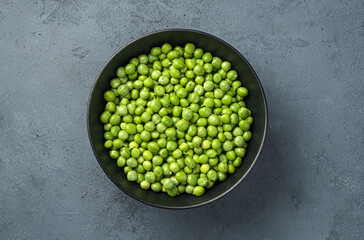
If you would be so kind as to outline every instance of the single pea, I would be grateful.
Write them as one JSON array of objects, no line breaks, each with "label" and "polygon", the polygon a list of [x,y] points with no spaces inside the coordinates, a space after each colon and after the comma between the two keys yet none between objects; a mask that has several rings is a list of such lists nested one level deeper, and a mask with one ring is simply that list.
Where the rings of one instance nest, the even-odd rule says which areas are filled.
[{"label": "single pea", "polygon": [[159,152],[159,155],[163,158],[164,158],[168,157],[168,153],[169,154],[167,149],[166,148],[162,148]]},{"label": "single pea", "polygon": [[184,68],[185,64],[183,59],[173,59],[172,66],[177,69],[181,69]]},{"label": "single pea", "polygon": [[229,95],[224,95],[224,96],[221,100],[221,102],[225,105],[230,105],[232,102],[232,97]]},{"label": "single pea", "polygon": [[182,119],[180,120],[176,123],[176,127],[179,131],[183,131],[183,132],[187,130],[189,126],[188,120],[187,122],[185,119]]},{"label": "single pea", "polygon": [[231,132],[224,132],[224,137],[225,135],[226,140],[231,141],[233,140],[233,134],[232,136]]},{"label": "single pea", "polygon": [[173,50],[167,53],[167,58],[171,60],[175,59],[179,57],[179,53],[177,51]]},{"label": "single pea", "polygon": [[178,147],[176,142],[172,141],[167,141],[167,145],[166,146],[167,150],[172,151],[174,151]]},{"label": "single pea", "polygon": [[237,79],[238,75],[236,71],[234,70],[229,70],[231,71],[227,72],[227,78],[233,81]]},{"label": "single pea", "polygon": [[161,182],[165,188],[169,190],[175,187],[175,186],[173,182],[170,178],[165,178],[161,180]]},{"label": "single pea", "polygon": [[228,166],[226,162],[220,162],[218,165],[218,171],[222,173],[226,173],[228,170]]},{"label": "single pea", "polygon": [[127,177],[128,181],[136,181],[138,178],[138,176],[137,172],[132,170],[133,171],[130,171],[127,173]]},{"label": "single pea", "polygon": [[249,116],[251,115],[251,111],[247,108],[243,107],[239,109],[238,114],[240,118],[245,119]]},{"label": "single pea", "polygon": [[156,154],[159,150],[160,149],[159,145],[155,142],[149,142],[148,145],[148,150],[154,154]]},{"label": "single pea", "polygon": [[207,132],[210,137],[214,137],[217,136],[218,132],[217,128],[215,126],[211,125],[210,124],[207,128]]},{"label": "single pea", "polygon": [[206,155],[210,158],[215,158],[217,156],[217,152],[213,149],[209,149],[206,151]]},{"label": "single pea", "polygon": [[168,43],[164,43],[161,47],[161,52],[165,53],[166,54],[172,50],[172,46]]},{"label": "single pea", "polygon": [[160,156],[157,155],[153,157],[152,160],[153,165],[158,166],[162,164],[163,162],[163,158]]},{"label": "single pea", "polygon": [[237,103],[233,103],[230,105],[230,109],[235,113],[239,113],[238,112],[240,108],[240,105]]},{"label": "single pea", "polygon": [[194,58],[198,59],[202,57],[204,52],[203,51],[202,49],[198,48],[196,48],[193,54],[194,56]]},{"label": "single pea", "polygon": [[212,61],[212,56],[210,52],[207,52],[203,54],[202,59],[204,62],[208,62],[207,63]]},{"label": "single pea", "polygon": [[221,122],[220,118],[216,115],[213,114],[208,117],[208,123],[211,125],[216,125],[214,126],[219,125],[221,124]]},{"label": "single pea", "polygon": [[207,126],[208,122],[206,118],[199,118],[197,121],[197,125],[200,126]]},{"label": "single pea", "polygon": [[201,76],[204,75],[205,71],[204,67],[198,64],[196,65],[195,65],[193,69],[193,73],[197,75],[197,76]]},{"label": "single pea", "polygon": [[201,154],[203,155],[200,155],[198,159],[198,163],[204,164],[208,163],[209,158],[208,157],[206,154]]},{"label": "single pea", "polygon": [[116,74],[117,76],[121,78],[126,76],[125,69],[124,67],[119,67],[118,69],[117,67]]},{"label": "single pea", "polygon": [[193,174],[188,174],[187,179],[187,183],[190,185],[195,186],[197,183],[197,177]]},{"label": "single pea", "polygon": [[243,147],[245,143],[245,138],[244,140],[243,136],[237,136],[234,140],[235,145],[238,147]]},{"label": "single pea", "polygon": [[159,124],[161,121],[161,115],[160,117],[159,113],[156,113],[155,115],[154,113],[151,119],[154,124]]},{"label": "single pea", "polygon": [[237,125],[239,121],[239,118],[237,114],[235,113],[234,113],[230,115],[230,123],[233,125]]},{"label": "single pea", "polygon": [[239,87],[237,90],[237,94],[242,97],[246,97],[248,94],[248,90],[244,87]]},{"label": "single pea", "polygon": [[111,116],[109,121],[112,125],[116,125],[120,123],[121,119],[119,115],[115,114],[114,114],[112,115]]},{"label": "single pea", "polygon": [[207,178],[212,181],[214,182],[217,181],[218,178],[217,173],[215,170],[212,169],[208,171],[207,174]]},{"label": "single pea", "polygon": [[185,98],[187,96],[188,92],[185,88],[181,87],[183,88],[179,88],[176,92],[177,97],[180,98]]},{"label": "single pea", "polygon": [[104,147],[107,148],[111,148],[113,145],[113,141],[111,140],[107,140],[106,142],[105,140]]},{"label": "single pea", "polygon": [[172,156],[177,159],[177,158],[181,158],[183,154],[181,150],[179,149],[177,149],[172,152]]},{"label": "single pea", "polygon": [[161,54],[162,52],[160,47],[154,47],[151,49],[151,53],[153,56],[157,56]]},{"label": "single pea", "polygon": [[125,73],[129,75],[134,73],[136,69],[135,65],[130,63],[126,65],[125,68]]},{"label": "single pea", "polygon": [[145,130],[150,132],[154,131],[155,127],[155,124],[154,123],[150,121],[151,122],[147,122],[144,127]]},{"label": "single pea", "polygon": [[216,69],[220,69],[222,62],[222,60],[218,57],[213,57],[212,62],[211,61],[212,66]]},{"label": "single pea", "polygon": [[226,158],[227,156],[228,160],[232,160],[231,161],[235,160],[236,156],[236,154],[232,149],[230,152],[229,150],[226,154]]},{"label": "single pea", "polygon": [[223,150],[227,152],[233,149],[233,144],[228,140],[224,142],[223,145]]},{"label": "single pea", "polygon": [[106,91],[104,94],[104,99],[109,102],[110,102],[114,101],[116,97],[114,92],[113,92],[109,90],[110,91]]},{"label": "single pea", "polygon": [[144,180],[140,183],[140,187],[143,189],[145,189],[145,190],[150,188],[150,183],[148,181]]},{"label": "single pea", "polygon": [[193,195],[197,196],[201,196],[204,195],[205,191],[205,189],[201,186],[198,186],[194,187],[193,191]]},{"label": "single pea", "polygon": [[193,147],[195,148],[200,146],[202,142],[202,138],[198,136],[194,136],[196,137],[193,137],[192,142]]},{"label": "single pea", "polygon": [[[217,165],[219,161],[220,160],[216,157],[214,158],[209,158],[209,162],[210,166],[214,166],[213,167]],[[217,154],[219,154],[218,152]]]},{"label": "single pea", "polygon": [[200,178],[198,178],[197,183],[199,186],[206,187],[208,183],[208,178],[207,180],[206,176],[200,176]]},{"label": "single pea", "polygon": [[126,126],[125,131],[129,134],[135,134],[137,132],[136,127],[136,125],[132,123],[128,123]]},{"label": "single pea", "polygon": [[218,180],[221,182],[225,180],[226,180],[227,177],[226,173],[219,172],[217,173],[218,177]]},{"label": "single pea", "polygon": [[[153,156],[152,152],[148,150],[145,150],[143,153],[143,158],[148,161],[152,160]],[[148,145],[149,147],[149,144]]]},{"label": "single pea", "polygon": [[163,175],[163,171],[162,167],[158,166],[155,166],[153,170],[154,175],[155,173],[156,178],[161,177]]},{"label": "single pea", "polygon": [[176,162],[172,162],[170,165],[170,170],[174,173],[175,173],[179,172],[180,168],[180,167]]},{"label": "single pea", "polygon": [[226,61],[225,61],[221,63],[221,69],[227,72],[228,71],[230,70],[231,66],[230,62]]},{"label": "single pea", "polygon": [[240,167],[242,164],[242,158],[240,157],[236,157],[236,158],[233,162],[233,166],[236,167]]},{"label": "single pea", "polygon": [[211,81],[205,81],[203,86],[205,91],[209,91],[208,92],[213,90],[214,88],[215,87],[213,82]]},{"label": "single pea", "polygon": [[184,162],[186,166],[192,169],[195,167],[195,163],[194,160],[190,157],[185,157]]},{"label": "single pea", "polygon": [[187,43],[185,46],[184,51],[189,54],[193,54],[195,50],[195,45],[192,43]]},{"label": "single pea", "polygon": [[246,131],[245,133],[244,131],[243,138],[246,140],[244,141],[249,141],[251,139],[252,135],[251,131]]},{"label": "single pea", "polygon": [[182,143],[179,145],[179,149],[183,152],[187,152],[189,149],[189,147],[187,143]]},{"label": "single pea", "polygon": [[248,117],[244,120],[247,121],[251,126],[253,123],[253,117],[251,116]]},{"label": "single pea", "polygon": [[214,139],[211,144],[212,148],[216,150],[220,149],[221,147],[221,141],[218,139]]},{"label": "single pea", "polygon": [[109,154],[112,159],[116,159],[120,156],[118,151],[114,150],[111,150],[109,153]]},{"label": "single pea", "polygon": [[147,75],[149,71],[149,70],[146,64],[140,64],[137,68],[138,73],[142,75]]},{"label": "single pea", "polygon": [[235,169],[236,170],[233,164],[228,164],[228,173],[231,174],[235,173]]},{"label": "single pea", "polygon": [[142,165],[145,170],[148,171],[152,169],[152,165],[151,161],[143,161]]},{"label": "single pea", "polygon": [[199,114],[201,117],[206,118],[210,116],[211,115],[211,111],[210,108],[204,107],[203,107],[199,109]]},{"label": "single pea", "polygon": [[151,185],[151,189],[155,192],[160,192],[162,188],[162,185],[158,182],[153,183]]}]

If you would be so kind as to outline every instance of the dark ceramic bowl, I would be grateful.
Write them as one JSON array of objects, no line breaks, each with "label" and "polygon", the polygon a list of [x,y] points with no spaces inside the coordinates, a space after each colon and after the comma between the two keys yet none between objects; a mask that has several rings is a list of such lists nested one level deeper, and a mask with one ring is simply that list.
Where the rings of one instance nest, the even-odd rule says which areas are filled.
[{"label": "dark ceramic bowl", "polygon": [[[108,60],[99,73],[92,88],[88,104],[87,123],[90,142],[95,155],[100,165],[106,174],[112,181],[117,186],[126,193],[139,201],[155,206],[165,208],[176,209],[189,208],[203,205],[211,202],[225,195],[237,186],[248,174],[257,160],[263,145],[266,133],[267,125],[267,108],[264,93],[260,82],[256,74],[246,59],[234,48],[222,40],[209,34],[193,30],[181,29],[171,29],[151,33],[134,40],[120,49]],[[111,159],[108,152],[104,147],[104,130],[99,118],[104,109],[106,103],[103,97],[103,93],[110,88],[109,81],[115,77],[115,71],[119,66],[127,64],[130,59],[143,53],[148,53],[153,46],[160,46],[167,41],[173,46],[179,45],[184,46],[187,42],[192,42],[198,47],[232,63],[232,67],[237,71],[244,85],[249,91],[249,95],[245,100],[248,107],[252,112],[254,119],[254,123],[251,130],[253,134],[252,140],[248,143],[247,153],[243,160],[243,165],[236,169],[236,173],[230,176],[223,182],[217,183],[212,189],[208,189],[204,195],[200,197],[196,197],[188,194],[183,194],[177,197],[171,197],[164,193],[156,193],[150,190],[143,190],[134,182],[127,181],[126,176],[122,168],[117,167],[115,160]]]}]

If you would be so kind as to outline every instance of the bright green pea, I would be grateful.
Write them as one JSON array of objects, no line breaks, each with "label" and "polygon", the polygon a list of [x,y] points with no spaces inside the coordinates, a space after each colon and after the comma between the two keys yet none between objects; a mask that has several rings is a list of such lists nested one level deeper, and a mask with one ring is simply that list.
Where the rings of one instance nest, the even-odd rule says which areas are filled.
[{"label": "bright green pea", "polygon": [[251,131],[246,131],[245,133],[244,131],[243,138],[246,140],[244,141],[249,141],[251,139],[252,135]]},{"label": "bright green pea", "polygon": [[248,90],[244,87],[239,87],[237,90],[237,94],[241,97],[246,97],[248,94]]},{"label": "bright green pea", "polygon": [[172,50],[172,46],[168,43],[164,43],[161,47],[161,52],[165,53],[166,54]]},{"label": "bright green pea", "polygon": [[223,150],[227,152],[233,149],[233,144],[228,140],[224,142],[223,145]]},{"label": "bright green pea", "polygon": [[188,174],[187,179],[187,183],[190,185],[195,186],[197,183],[197,177],[193,174]]},{"label": "bright green pea", "polygon": [[217,152],[213,149],[209,149],[206,151],[206,155],[210,158],[215,158],[217,156]]},{"label": "bright green pea", "polygon": [[239,109],[238,114],[240,118],[245,119],[249,116],[251,115],[251,111],[248,109],[244,107],[243,107]]},{"label": "bright green pea", "polygon": [[205,71],[204,67],[198,64],[196,65],[195,65],[193,69],[193,73],[197,75],[198,76],[202,76],[205,72]]},{"label": "bright green pea", "polygon": [[213,90],[214,88],[215,87],[213,82],[211,81],[205,81],[204,86],[203,84],[204,90],[208,92]]},{"label": "bright green pea", "polygon": [[228,71],[230,70],[231,66],[230,62],[226,61],[225,61],[221,63],[221,69],[227,72]]},{"label": "bright green pea", "polygon": [[207,63],[212,61],[212,56],[210,52],[207,52],[203,54],[202,59],[204,62],[208,62]]},{"label": "bright green pea", "polygon": [[104,123],[108,123],[111,117],[111,113],[108,111],[106,111],[102,113],[100,117],[101,122]]},{"label": "bright green pea", "polygon": [[179,88],[176,92],[177,97],[181,98],[185,98],[187,96],[188,92],[185,88]]},{"label": "bright green pea", "polygon": [[210,137],[214,137],[217,136],[218,132],[217,128],[215,126],[211,125],[210,124],[207,128],[207,132]]}]

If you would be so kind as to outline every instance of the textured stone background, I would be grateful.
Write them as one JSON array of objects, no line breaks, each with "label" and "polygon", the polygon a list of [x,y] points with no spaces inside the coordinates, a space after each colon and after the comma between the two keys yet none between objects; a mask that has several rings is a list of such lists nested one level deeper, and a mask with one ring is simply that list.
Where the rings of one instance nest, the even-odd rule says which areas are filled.
[{"label": "textured stone background", "polygon": [[[360,0],[352,1],[290,1],[286,0],[264,1],[95,1],[21,1],[1,0],[0,12],[0,239],[250,239],[364,239],[364,136],[364,2]],[[154,208],[135,201],[113,185],[100,168],[91,150],[86,131],[86,105],[92,83],[103,64],[116,50],[132,39],[155,30],[173,27],[190,28],[209,32],[227,41],[245,55],[257,72],[265,89],[269,108],[269,129],[266,143],[258,163],[246,180],[227,196],[207,206],[188,210],[176,211]]]}]

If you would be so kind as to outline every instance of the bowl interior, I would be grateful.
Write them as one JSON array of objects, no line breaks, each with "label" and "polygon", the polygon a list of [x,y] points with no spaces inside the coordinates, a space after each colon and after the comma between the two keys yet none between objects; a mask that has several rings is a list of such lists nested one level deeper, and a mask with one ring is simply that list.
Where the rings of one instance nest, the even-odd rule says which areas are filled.
[{"label": "bowl interior", "polygon": [[[167,208],[185,208],[197,206],[213,201],[228,192],[242,180],[250,170],[254,164],[260,152],[264,141],[267,123],[267,112],[264,94],[259,81],[256,75],[247,61],[234,49],[226,43],[219,39],[211,35],[196,31],[178,29],[156,32],[135,40],[123,47],[113,56],[109,60],[100,72],[94,84],[89,101],[88,112],[88,128],[90,140],[95,154],[101,166],[110,179],[121,189],[131,196],[141,201],[155,206]],[[115,160],[111,159],[108,152],[104,147],[104,130],[99,118],[104,109],[106,103],[103,97],[103,93],[110,88],[109,82],[112,78],[116,77],[115,72],[116,68],[122,65],[126,65],[131,58],[143,53],[148,53],[153,46],[160,46],[167,41],[173,46],[184,46],[187,42],[192,42],[198,47],[210,52],[215,56],[219,56],[222,60],[226,60],[232,62],[232,68],[236,70],[243,84],[249,91],[249,95],[245,100],[248,108],[251,109],[254,119],[254,123],[251,130],[253,134],[252,140],[248,143],[247,153],[243,160],[243,165],[236,169],[236,173],[228,176],[226,180],[215,185],[213,188],[206,191],[205,195],[198,197],[187,194],[183,194],[177,197],[170,197],[164,193],[156,193],[150,190],[142,190],[137,183],[127,181],[127,180],[122,168],[117,167]]]}]

